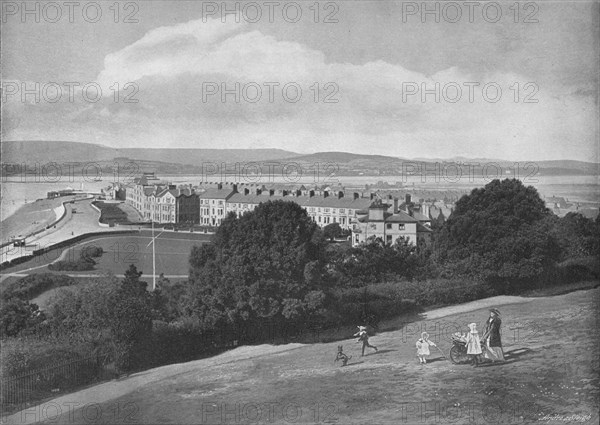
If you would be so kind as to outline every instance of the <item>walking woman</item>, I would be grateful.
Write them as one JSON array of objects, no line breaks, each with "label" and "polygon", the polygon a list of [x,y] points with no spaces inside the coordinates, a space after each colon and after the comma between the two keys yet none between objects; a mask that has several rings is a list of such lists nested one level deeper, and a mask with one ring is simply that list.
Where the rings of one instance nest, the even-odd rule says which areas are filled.
[{"label": "walking woman", "polygon": [[494,308],[490,310],[490,316],[486,322],[483,336],[483,340],[486,348],[484,357],[493,361],[491,362],[501,361],[505,361],[502,348],[500,332],[501,324],[500,312]]}]

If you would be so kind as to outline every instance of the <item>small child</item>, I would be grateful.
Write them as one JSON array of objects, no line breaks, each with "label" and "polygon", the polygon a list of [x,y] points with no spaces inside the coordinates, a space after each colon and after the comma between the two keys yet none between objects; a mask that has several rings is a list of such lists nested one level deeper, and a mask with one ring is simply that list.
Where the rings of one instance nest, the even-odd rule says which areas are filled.
[{"label": "small child", "polygon": [[480,356],[482,353],[481,344],[480,340],[476,326],[476,323],[472,323],[468,325],[470,330],[466,338],[467,354],[471,359],[471,366],[478,367],[480,360]]},{"label": "small child", "polygon": [[421,337],[416,343],[417,353],[419,360],[420,364],[426,364],[426,356],[429,356],[430,354],[429,346],[437,346],[429,340],[429,336],[427,332],[422,332]]},{"label": "small child", "polygon": [[358,336],[358,338],[357,343],[362,341],[362,352],[361,357],[364,356],[365,348],[368,347],[375,349],[376,353],[378,350],[376,346],[370,345],[368,341],[369,337],[367,333],[367,328],[364,326],[357,326],[359,330],[360,331],[356,333],[352,336]]},{"label": "small child", "polygon": [[335,359],[334,362],[335,363],[340,360],[342,361],[342,366],[346,366],[348,362],[351,358],[353,356],[349,356],[344,353],[343,352],[343,346],[339,345],[341,346],[338,346],[338,351]]}]

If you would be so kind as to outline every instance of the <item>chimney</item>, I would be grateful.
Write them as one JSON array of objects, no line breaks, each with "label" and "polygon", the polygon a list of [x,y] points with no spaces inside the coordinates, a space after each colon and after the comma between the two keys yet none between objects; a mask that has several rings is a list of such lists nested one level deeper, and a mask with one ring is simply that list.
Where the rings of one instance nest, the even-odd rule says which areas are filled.
[{"label": "chimney", "polygon": [[244,195],[249,195],[250,191],[248,188],[244,188]]},{"label": "chimney", "polygon": [[388,200],[392,200],[393,198],[391,194],[388,194],[388,198],[387,196]]},{"label": "chimney", "polygon": [[326,198],[329,196],[329,192],[328,191],[324,191],[323,193],[323,197]]},{"label": "chimney", "polygon": [[409,194],[405,194],[405,203],[407,204],[411,203],[411,195]]},{"label": "chimney", "polygon": [[344,197],[344,193],[343,191],[339,191],[338,194],[338,199],[340,199]]},{"label": "chimney", "polygon": [[309,193],[309,197],[314,197],[315,195],[315,194],[314,190],[310,190]]},{"label": "chimney", "polygon": [[375,194],[374,193],[370,193],[370,200],[373,200],[375,198]]},{"label": "chimney", "polygon": [[393,203],[394,208],[393,209],[393,213],[396,214],[398,213],[398,200],[399,202],[398,198],[394,198]]},{"label": "chimney", "polygon": [[238,192],[238,188],[237,184],[233,184],[232,182],[232,190],[236,193]]},{"label": "chimney", "polygon": [[355,200],[359,199],[359,193],[355,192],[353,194],[353,199]]}]

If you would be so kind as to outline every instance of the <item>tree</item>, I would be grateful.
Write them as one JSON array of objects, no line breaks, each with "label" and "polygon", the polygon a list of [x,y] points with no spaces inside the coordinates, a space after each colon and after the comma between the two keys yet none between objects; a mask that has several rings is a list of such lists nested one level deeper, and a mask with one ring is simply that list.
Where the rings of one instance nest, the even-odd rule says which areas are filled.
[{"label": "tree", "polygon": [[17,298],[13,298],[7,302],[3,302],[0,311],[0,338],[12,337],[20,334],[21,332],[32,328],[43,321],[45,317],[40,311],[37,305]]},{"label": "tree", "polygon": [[337,251],[331,261],[335,273],[339,273],[343,282],[342,286],[362,286],[366,283],[380,282],[387,276],[393,275],[397,277],[413,278],[417,271],[418,259],[415,246],[406,239],[401,237],[392,245],[385,244],[381,238],[372,237],[364,243],[345,251]]},{"label": "tree", "polygon": [[530,186],[526,188],[519,180],[507,179],[502,181],[494,180],[482,188],[474,189],[470,195],[463,196],[457,203],[454,211],[444,224],[435,240],[434,257],[444,270],[443,277],[475,276],[494,281],[515,281],[530,280],[540,276],[544,269],[556,261],[558,251],[556,241],[551,231],[551,214],[540,197],[536,189]]},{"label": "tree", "polygon": [[598,256],[600,240],[598,233],[598,224],[579,213],[571,212],[561,218],[556,218],[554,222],[556,235],[560,241],[562,250],[561,256],[561,260],[587,257],[588,256]]},{"label": "tree", "polygon": [[108,324],[117,347],[117,365],[124,370],[129,370],[141,367],[146,360],[148,344],[151,340],[153,312],[153,295],[146,290],[147,283],[139,280],[142,274],[132,263],[125,273],[125,277],[115,295],[111,313]]},{"label": "tree", "polygon": [[229,215],[219,227],[210,244],[193,248],[190,260],[190,276],[187,313],[199,318],[206,328],[231,328],[243,324],[270,321],[298,320],[306,315],[308,311],[316,309],[314,294],[310,291],[319,290],[324,266],[323,258],[326,244],[321,231],[300,206],[293,202],[275,201],[260,204],[255,210],[240,217]]},{"label": "tree", "polygon": [[324,237],[333,242],[334,238],[340,237],[342,233],[342,229],[339,223],[335,222],[337,223],[331,223],[324,227],[323,232]]}]

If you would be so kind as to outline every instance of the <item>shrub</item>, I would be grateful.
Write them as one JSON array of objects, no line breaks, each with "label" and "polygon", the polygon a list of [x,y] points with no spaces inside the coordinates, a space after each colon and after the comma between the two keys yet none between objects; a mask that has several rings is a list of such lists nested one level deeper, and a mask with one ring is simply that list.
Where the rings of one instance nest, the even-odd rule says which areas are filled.
[{"label": "shrub", "polygon": [[52,263],[48,265],[49,270],[56,271],[86,271],[93,270],[96,263],[94,260],[88,257],[81,257],[76,261],[59,261]]},{"label": "shrub", "polygon": [[74,284],[75,280],[69,276],[44,273],[46,274],[32,274],[22,278],[8,285],[2,293],[2,297],[4,300],[8,300],[12,298],[18,298],[24,300],[29,300],[34,298],[46,291],[52,288],[64,286],[69,286]]}]

